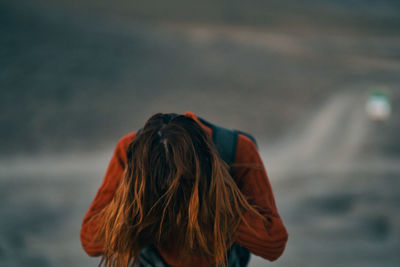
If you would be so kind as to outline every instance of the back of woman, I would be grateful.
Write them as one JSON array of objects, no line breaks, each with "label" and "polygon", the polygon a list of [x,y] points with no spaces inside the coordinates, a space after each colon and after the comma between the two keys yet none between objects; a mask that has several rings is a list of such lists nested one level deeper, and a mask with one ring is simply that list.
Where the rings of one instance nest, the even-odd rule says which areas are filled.
[{"label": "back of woman", "polygon": [[[273,261],[283,252],[287,239],[287,232],[278,214],[269,181],[257,151],[245,136],[241,136],[238,140],[233,176],[230,172],[230,167],[221,158],[211,138],[211,130],[201,123],[193,113],[188,112],[184,115],[172,114],[157,114],[151,117],[140,132],[131,133],[120,140],[112,158],[103,183],[83,221],[81,235],[82,245],[90,256],[102,256],[101,264],[108,266],[116,266],[145,265],[146,260],[149,266],[157,266],[150,261],[172,266],[206,266],[227,265],[230,258],[240,255],[241,245],[256,254]],[[150,255],[150,259],[142,260]]]}]

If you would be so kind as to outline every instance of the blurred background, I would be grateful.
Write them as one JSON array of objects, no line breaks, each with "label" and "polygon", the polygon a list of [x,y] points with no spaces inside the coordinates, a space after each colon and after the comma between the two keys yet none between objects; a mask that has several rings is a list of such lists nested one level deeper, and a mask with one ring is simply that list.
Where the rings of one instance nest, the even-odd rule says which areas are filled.
[{"label": "blurred background", "polygon": [[100,259],[88,257],[81,248],[79,234],[81,221],[101,182],[116,143],[120,137],[141,127],[150,116],[157,112],[192,112],[217,124],[251,133],[256,137],[274,192],[278,208],[289,233],[287,248],[281,258],[272,263],[253,256],[249,266],[400,266],[400,125],[398,104],[400,99],[400,2],[387,0],[312,0],[226,1],[158,0],[116,1],[94,0],[44,0],[28,1],[1,0],[0,8],[0,266],[96,266]]}]

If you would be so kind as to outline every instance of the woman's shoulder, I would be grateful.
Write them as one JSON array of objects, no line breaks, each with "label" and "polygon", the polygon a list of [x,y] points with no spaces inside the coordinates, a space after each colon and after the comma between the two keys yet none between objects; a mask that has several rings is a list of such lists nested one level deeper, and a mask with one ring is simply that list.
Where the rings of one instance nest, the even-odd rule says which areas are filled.
[{"label": "woman's shoulder", "polygon": [[121,137],[120,138],[118,142],[121,143],[131,143],[136,136],[138,131],[136,130],[131,132],[130,132],[126,134]]},{"label": "woman's shoulder", "polygon": [[259,156],[257,145],[254,138],[245,133],[239,132],[238,135],[237,143],[236,148],[236,154],[235,161],[238,162],[248,162],[250,159],[253,160]]},{"label": "woman's shoulder", "polygon": [[240,131],[238,132],[237,145],[237,149],[247,149],[258,150],[258,146],[256,141],[254,137],[246,133]]},{"label": "woman's shoulder", "polygon": [[136,130],[131,132],[130,132],[126,134],[121,137],[120,138],[117,143],[117,147],[125,151],[126,151],[130,144],[134,139],[136,136],[138,131]]}]

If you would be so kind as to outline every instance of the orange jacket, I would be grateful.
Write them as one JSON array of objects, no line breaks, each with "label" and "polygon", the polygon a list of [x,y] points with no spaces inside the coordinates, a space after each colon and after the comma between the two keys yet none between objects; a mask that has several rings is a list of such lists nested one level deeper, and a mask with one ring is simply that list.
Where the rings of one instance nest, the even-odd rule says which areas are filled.
[{"label": "orange jacket", "polygon": [[[256,205],[261,214],[266,218],[268,223],[266,224],[259,218],[248,213],[244,216],[254,230],[249,230],[245,223],[241,223],[238,230],[236,242],[245,247],[254,254],[269,260],[273,261],[280,257],[285,248],[288,237],[286,229],[278,213],[270,183],[260,156],[256,147],[252,141],[244,135],[239,134],[235,159],[235,163],[255,163],[263,166],[262,170],[239,168],[235,170],[234,177],[241,190],[249,199],[252,204]],[[129,145],[136,136],[136,131],[123,136],[116,145],[114,152],[106,172],[104,179],[98,191],[83,220],[80,235],[82,246],[88,255],[93,256],[98,256],[102,254],[104,244],[94,241],[94,235],[97,228],[98,219],[92,217],[103,209],[112,199],[121,178],[126,162],[126,152]],[[185,266],[209,266],[209,264],[203,259],[193,257],[190,264],[183,264],[176,261],[173,252],[164,250],[159,248],[160,253],[165,261],[172,267]],[[184,115],[192,118],[200,124],[211,137],[212,134],[211,129],[199,121],[195,114],[187,111]],[[253,234],[255,229],[257,234]]]}]

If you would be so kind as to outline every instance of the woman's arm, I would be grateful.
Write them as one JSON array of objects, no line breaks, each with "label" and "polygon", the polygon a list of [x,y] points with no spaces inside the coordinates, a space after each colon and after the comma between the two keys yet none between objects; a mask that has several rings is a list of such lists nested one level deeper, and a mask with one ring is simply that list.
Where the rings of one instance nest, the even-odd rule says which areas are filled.
[{"label": "woman's arm", "polygon": [[284,250],[288,239],[288,234],[284,225],[279,215],[270,183],[262,161],[257,149],[253,142],[246,136],[239,134],[236,155],[236,159],[235,163],[248,163],[260,165],[260,169],[244,168],[238,167],[235,171],[236,180],[243,194],[248,197],[249,203],[255,206],[260,213],[266,220],[266,223],[259,217],[249,213],[245,213],[245,219],[250,224],[250,229],[243,221],[239,226],[237,242],[248,249],[253,253],[266,259],[273,261],[280,257]]},{"label": "woman's arm", "polygon": [[126,163],[126,152],[129,145],[136,135],[136,131],[122,137],[118,142],[115,148],[102,183],[95,197],[83,219],[81,228],[80,237],[82,246],[88,255],[93,256],[98,256],[102,254],[103,250],[103,245],[100,241],[95,242],[95,236],[100,218],[96,216],[101,210],[109,204],[113,197],[123,173]]}]

